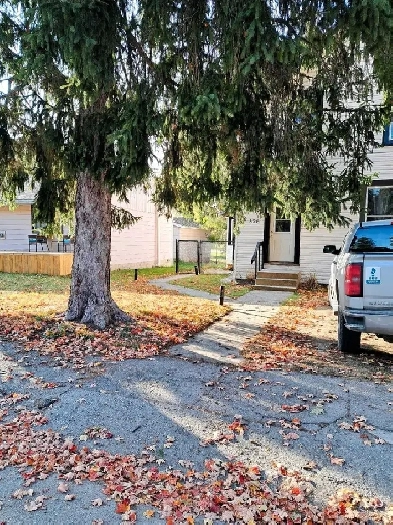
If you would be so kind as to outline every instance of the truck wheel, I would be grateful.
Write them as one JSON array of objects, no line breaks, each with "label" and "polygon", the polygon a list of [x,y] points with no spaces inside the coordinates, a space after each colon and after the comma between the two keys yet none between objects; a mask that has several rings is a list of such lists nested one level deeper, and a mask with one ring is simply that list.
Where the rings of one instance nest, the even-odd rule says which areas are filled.
[{"label": "truck wheel", "polygon": [[343,352],[348,353],[360,353],[360,346],[361,332],[352,331],[345,327],[345,321],[344,316],[339,310],[338,317],[338,349]]}]

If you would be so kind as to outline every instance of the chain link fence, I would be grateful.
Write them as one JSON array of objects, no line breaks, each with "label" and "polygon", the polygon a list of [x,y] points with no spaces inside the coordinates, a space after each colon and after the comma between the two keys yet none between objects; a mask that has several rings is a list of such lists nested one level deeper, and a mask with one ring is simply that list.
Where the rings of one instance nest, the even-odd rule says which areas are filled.
[{"label": "chain link fence", "polygon": [[213,269],[222,270],[226,269],[226,241],[208,241],[186,240],[176,240],[176,273],[188,273],[194,271],[201,274],[203,271]]}]

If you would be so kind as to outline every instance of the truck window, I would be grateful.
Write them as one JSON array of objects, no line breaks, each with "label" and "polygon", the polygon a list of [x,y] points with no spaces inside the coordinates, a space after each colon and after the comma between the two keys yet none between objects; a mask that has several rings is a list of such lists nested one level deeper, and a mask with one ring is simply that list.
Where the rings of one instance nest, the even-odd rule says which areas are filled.
[{"label": "truck window", "polygon": [[358,228],[349,248],[349,252],[393,252],[393,225],[380,225],[382,226],[364,227]]}]

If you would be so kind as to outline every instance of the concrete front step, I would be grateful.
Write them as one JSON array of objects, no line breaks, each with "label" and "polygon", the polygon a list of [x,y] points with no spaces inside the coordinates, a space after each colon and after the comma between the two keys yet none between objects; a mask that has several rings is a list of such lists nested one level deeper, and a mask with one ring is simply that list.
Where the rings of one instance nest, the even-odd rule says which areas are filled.
[{"label": "concrete front step", "polygon": [[258,290],[286,291],[293,292],[297,290],[299,284],[300,276],[300,272],[295,272],[291,269],[284,269],[278,268],[272,269],[268,268],[258,272],[255,282],[254,288]]},{"label": "concrete front step", "polygon": [[297,272],[285,271],[276,271],[262,270],[257,272],[257,278],[272,279],[292,279],[298,281],[299,279],[299,273]]},{"label": "concrete front step", "polygon": [[255,290],[277,291],[279,291],[295,292],[297,289],[297,287],[288,286],[284,286],[278,285],[279,286],[271,285],[261,285],[255,284],[254,287]]},{"label": "concrete front step", "polygon": [[255,285],[281,286],[288,287],[292,287],[296,288],[298,285],[298,279],[296,278],[277,278],[279,277],[269,278],[257,276],[255,283]]}]

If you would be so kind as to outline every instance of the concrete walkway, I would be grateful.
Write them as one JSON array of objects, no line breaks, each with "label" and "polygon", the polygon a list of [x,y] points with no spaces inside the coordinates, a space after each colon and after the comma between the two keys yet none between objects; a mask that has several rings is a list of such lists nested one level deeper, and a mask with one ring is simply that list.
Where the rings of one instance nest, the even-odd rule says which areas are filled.
[{"label": "concrete walkway", "polygon": [[[196,361],[202,360],[232,364],[240,364],[244,361],[240,354],[241,349],[246,341],[256,335],[264,324],[276,313],[281,303],[289,297],[292,293],[277,291],[256,291],[251,291],[235,300],[226,298],[223,303],[231,306],[232,310],[228,315],[191,339],[187,343],[174,346],[170,350],[170,355],[183,357]],[[219,302],[219,296],[198,290],[188,288],[178,285],[170,284],[170,281],[177,280],[181,281],[184,275],[153,280],[150,283],[167,290],[174,290],[180,293]]]}]

